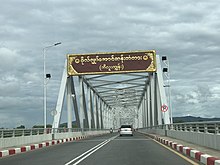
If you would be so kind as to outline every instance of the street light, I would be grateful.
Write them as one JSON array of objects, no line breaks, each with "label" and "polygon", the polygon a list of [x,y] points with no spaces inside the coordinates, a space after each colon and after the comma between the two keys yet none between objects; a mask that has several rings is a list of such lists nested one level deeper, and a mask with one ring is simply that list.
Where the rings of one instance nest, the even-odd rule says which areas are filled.
[{"label": "street light", "polygon": [[51,77],[51,76],[50,74],[46,74],[46,61],[45,63],[46,50],[50,48],[61,44],[61,42],[59,42],[52,45],[50,45],[48,46],[43,48],[43,60],[44,64],[43,69],[43,77],[44,93],[44,128],[46,128],[47,122],[47,111],[46,113],[47,109],[46,99],[47,93],[47,87],[46,89],[47,83],[47,79],[48,81]]}]

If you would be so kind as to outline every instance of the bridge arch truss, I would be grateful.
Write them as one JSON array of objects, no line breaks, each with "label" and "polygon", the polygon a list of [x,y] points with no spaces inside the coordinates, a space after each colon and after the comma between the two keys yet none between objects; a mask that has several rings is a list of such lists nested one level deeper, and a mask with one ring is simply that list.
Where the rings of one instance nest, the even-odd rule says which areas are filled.
[{"label": "bridge arch truss", "polygon": [[156,57],[157,72],[141,72],[137,73],[115,74],[86,75],[74,76],[69,76],[67,73],[67,62],[65,63],[60,88],[56,108],[56,115],[54,115],[52,128],[59,128],[60,121],[64,103],[66,100],[67,118],[67,127],[72,129],[72,121],[75,120],[78,128],[101,129],[118,128],[123,123],[133,124],[134,128],[140,128],[172,123],[170,108],[166,111],[161,111],[162,105],[169,105],[169,100],[167,100],[167,93],[165,89],[166,87],[164,82],[164,78],[160,56],[158,54]]}]

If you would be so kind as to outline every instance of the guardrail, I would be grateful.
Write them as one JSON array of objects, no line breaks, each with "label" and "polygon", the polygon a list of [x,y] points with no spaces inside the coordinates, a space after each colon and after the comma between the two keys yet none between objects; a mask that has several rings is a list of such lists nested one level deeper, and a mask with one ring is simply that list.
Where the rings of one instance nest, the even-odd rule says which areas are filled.
[{"label": "guardrail", "polygon": [[80,132],[95,131],[104,130],[102,129],[89,129],[73,128],[60,128],[56,129],[46,128],[48,129],[40,128],[34,128],[32,129],[0,129],[0,138],[6,138],[15,137],[26,136],[37,135],[48,134],[57,133],[74,132]]},{"label": "guardrail", "polygon": [[215,121],[217,122],[194,122],[182,123],[178,123],[163,125],[153,126],[145,128],[146,129],[158,129],[171,130],[182,131],[197,132],[210,133],[215,134],[219,134],[220,132],[220,121]]},{"label": "guardrail", "polygon": [[152,134],[156,134],[160,136],[166,136],[185,141],[203,146],[211,148],[218,150],[220,150],[220,121],[215,121],[217,122],[195,122],[181,123],[177,123],[165,125],[161,125],[149,127],[144,128],[140,129],[140,132]]}]

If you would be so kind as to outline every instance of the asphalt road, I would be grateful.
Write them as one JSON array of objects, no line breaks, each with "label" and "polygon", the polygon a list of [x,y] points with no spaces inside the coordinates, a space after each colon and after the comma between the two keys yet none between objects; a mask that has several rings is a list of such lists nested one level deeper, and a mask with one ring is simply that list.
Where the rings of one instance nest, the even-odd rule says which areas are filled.
[{"label": "asphalt road", "polygon": [[0,165],[65,165],[126,165],[165,165],[188,165],[192,164],[176,154],[165,148],[153,140],[139,133],[135,133],[134,136],[124,136],[120,137],[117,133],[109,134],[108,135],[91,138],[79,141],[70,142],[36,150],[11,156],[0,158]]}]

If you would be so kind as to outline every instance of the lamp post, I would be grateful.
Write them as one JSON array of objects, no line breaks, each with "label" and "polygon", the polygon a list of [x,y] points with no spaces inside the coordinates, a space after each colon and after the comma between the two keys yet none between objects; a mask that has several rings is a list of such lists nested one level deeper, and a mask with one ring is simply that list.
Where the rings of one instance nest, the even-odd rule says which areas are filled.
[{"label": "lamp post", "polygon": [[61,44],[61,42],[57,42],[59,43],[56,43],[52,45],[47,46],[43,48],[43,77],[44,93],[44,129],[46,129],[47,121],[47,103],[46,99],[47,95],[47,80],[51,78],[51,75],[50,74],[46,74],[46,63],[45,58],[46,54],[46,50],[50,48]]}]

